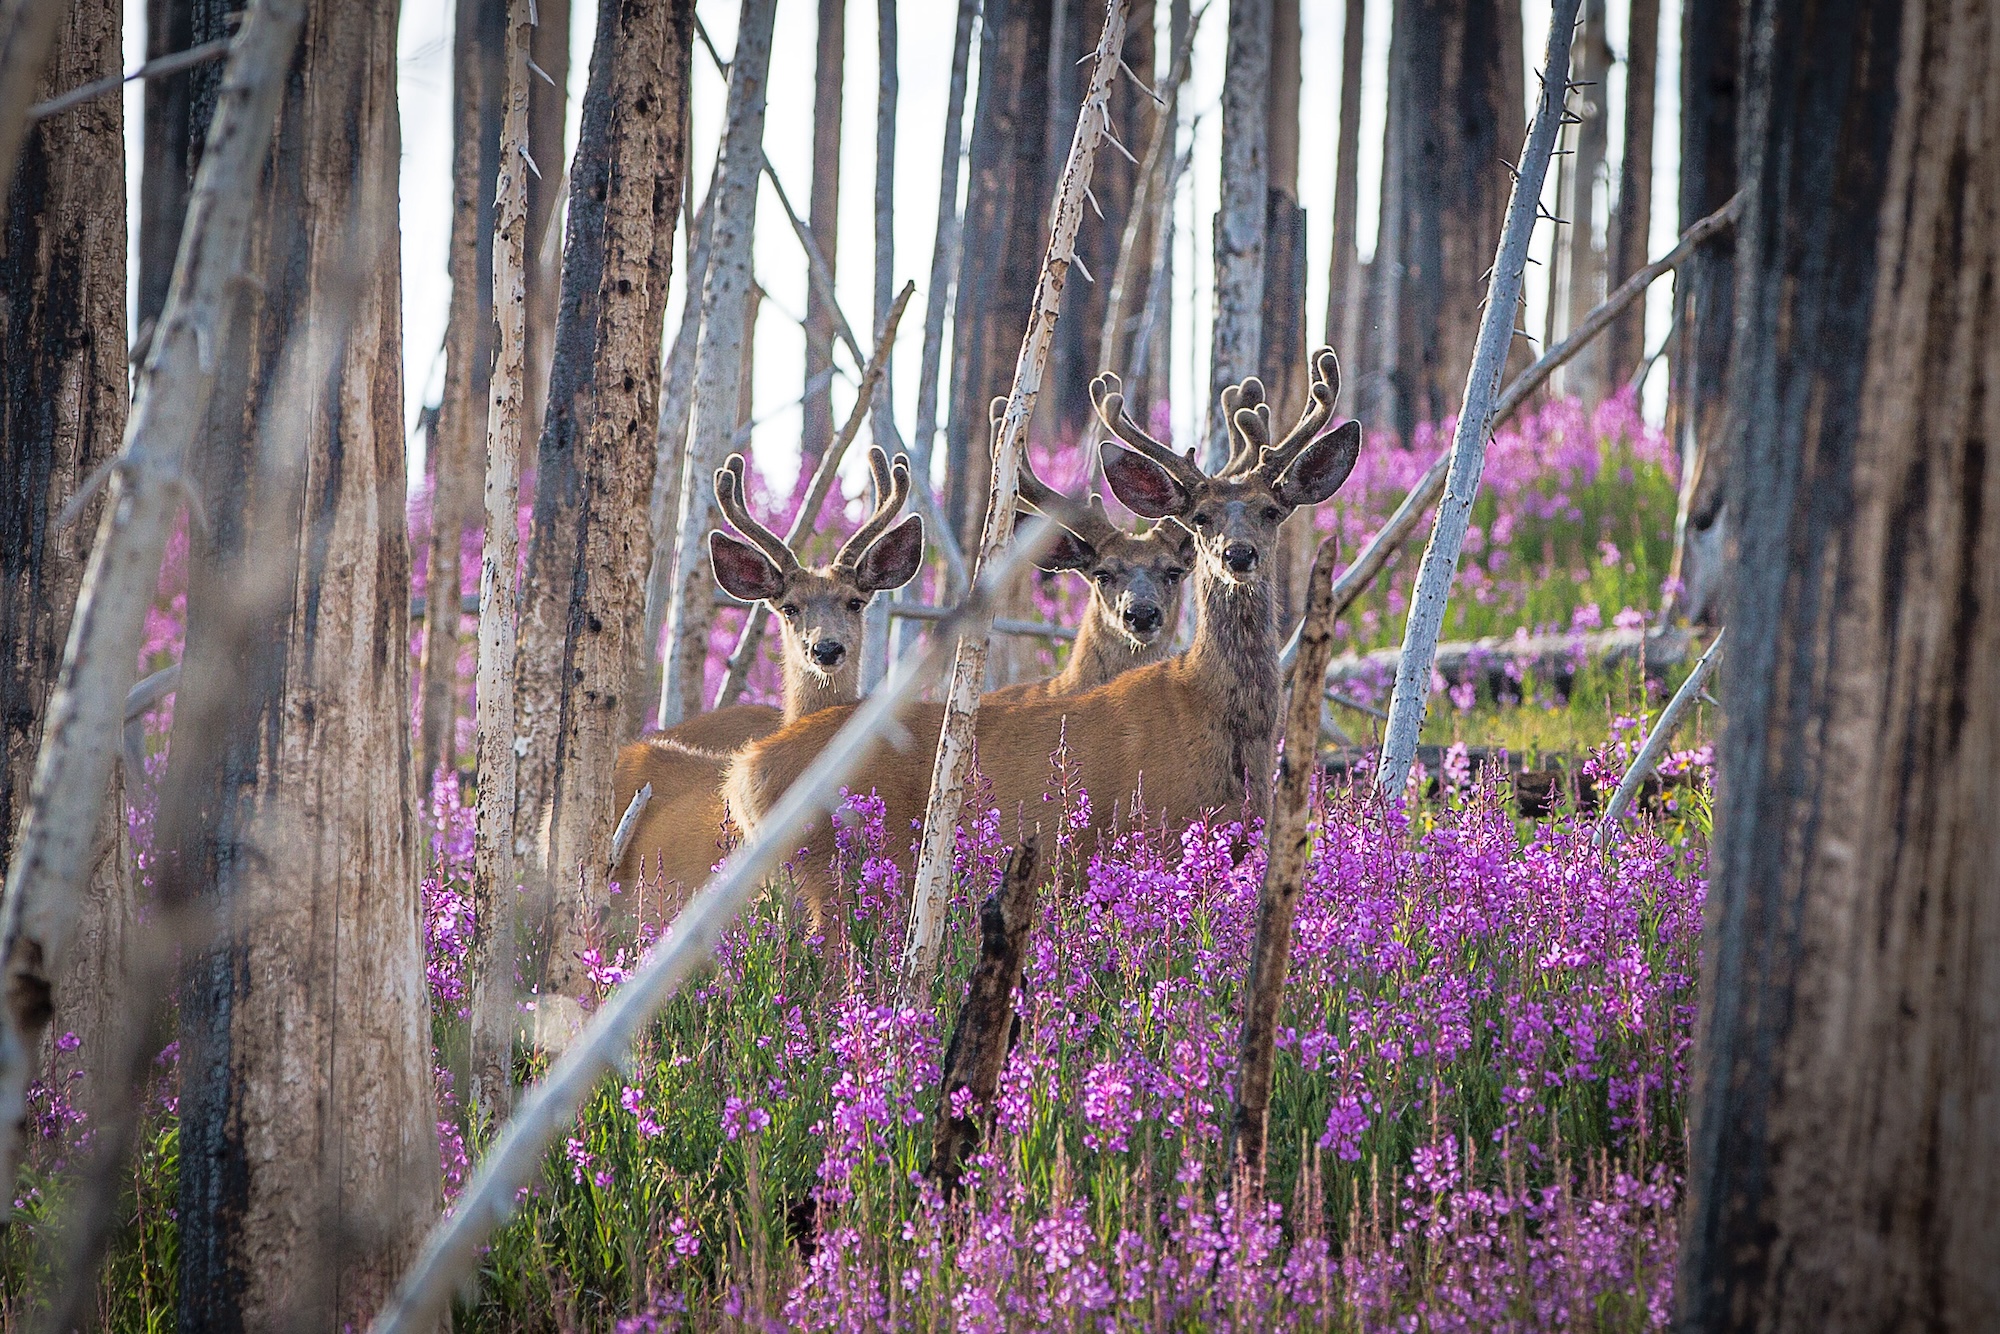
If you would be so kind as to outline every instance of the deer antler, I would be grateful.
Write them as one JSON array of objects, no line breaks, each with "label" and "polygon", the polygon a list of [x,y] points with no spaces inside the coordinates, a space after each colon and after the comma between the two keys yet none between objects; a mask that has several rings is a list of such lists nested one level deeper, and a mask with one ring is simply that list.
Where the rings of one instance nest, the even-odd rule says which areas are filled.
[{"label": "deer antler", "polygon": [[870,447],[868,459],[877,498],[876,509],[856,532],[839,548],[833,563],[836,568],[856,569],[869,546],[889,528],[907,500],[911,485],[909,462],[906,456],[898,454],[892,464],[879,447]]},{"label": "deer antler", "polygon": [[718,504],[728,521],[783,573],[799,568],[799,561],[781,537],[753,517],[746,505],[745,462],[741,453],[733,453],[715,474],[714,482]]},{"label": "deer antler", "polygon": [[1121,381],[1115,373],[1107,372],[1093,379],[1090,386],[1091,397],[1101,422],[1129,446],[1167,471],[1185,488],[1191,489],[1209,480],[1193,462],[1193,451],[1183,456],[1145,431],[1125,412]]},{"label": "deer antler", "polygon": [[[1337,356],[1330,346],[1318,349],[1311,358],[1312,374],[1309,402],[1295,427],[1276,445],[1265,444],[1259,451],[1257,467],[1275,477],[1323,430],[1330,418],[1339,393],[1341,379]],[[1269,413],[1267,407],[1264,414],[1265,441],[1269,440]]]},{"label": "deer antler", "polygon": [[1218,476],[1235,475],[1251,467],[1257,455],[1255,445],[1237,424],[1237,411],[1247,408],[1260,416],[1266,428],[1261,441],[1269,442],[1270,409],[1262,381],[1253,375],[1238,385],[1226,386],[1222,392],[1221,399],[1231,444],[1230,455]]},{"label": "deer antler", "polygon": [[[1079,501],[1048,486],[1035,474],[1027,451],[1023,450],[1019,459],[1017,490],[1021,501],[1088,542],[1097,543],[1116,528],[1098,497],[1092,496],[1086,501]],[[1006,403],[1004,398],[996,398],[993,405],[997,409]]]}]

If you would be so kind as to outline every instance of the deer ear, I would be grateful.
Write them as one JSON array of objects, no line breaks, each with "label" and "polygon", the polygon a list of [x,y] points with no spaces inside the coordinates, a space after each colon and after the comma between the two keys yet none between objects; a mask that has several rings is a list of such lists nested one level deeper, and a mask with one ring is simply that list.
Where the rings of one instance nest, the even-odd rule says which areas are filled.
[{"label": "deer ear", "polygon": [[925,546],[922,516],[913,514],[874,542],[861,557],[856,573],[857,584],[865,591],[875,592],[902,586],[914,576],[921,565]]},{"label": "deer ear", "polygon": [[1180,484],[1161,466],[1140,454],[1108,441],[1100,446],[1105,478],[1112,491],[1127,508],[1144,518],[1159,519],[1184,512],[1191,500]]},{"label": "deer ear", "polygon": [[1348,478],[1356,464],[1362,440],[1361,423],[1351,420],[1321,436],[1297,455],[1277,481],[1275,489],[1280,500],[1294,507],[1317,505],[1333,495]]},{"label": "deer ear", "polygon": [[[1084,569],[1097,561],[1097,552],[1091,544],[1060,525],[1052,525],[1053,533],[1043,553],[1034,558],[1035,566],[1046,572],[1058,572]],[[1016,512],[1016,533],[1033,520],[1033,516]]]},{"label": "deer ear", "polygon": [[783,576],[771,561],[755,548],[719,531],[709,533],[711,561],[717,582],[730,595],[742,601],[751,602],[776,597],[783,588]]}]

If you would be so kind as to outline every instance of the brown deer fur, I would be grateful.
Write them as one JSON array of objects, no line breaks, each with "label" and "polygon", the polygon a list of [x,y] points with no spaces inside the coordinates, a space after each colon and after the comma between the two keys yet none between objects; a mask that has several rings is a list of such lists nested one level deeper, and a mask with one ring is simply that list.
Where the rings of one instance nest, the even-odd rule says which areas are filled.
[{"label": "brown deer fur", "polygon": [[871,449],[869,460],[878,498],[875,511],[825,568],[803,565],[780,537],[751,516],[745,503],[744,459],[734,454],[716,474],[717,501],[748,543],[718,531],[709,534],[715,577],[729,593],[746,601],[764,599],[776,614],[781,632],[784,710],[745,705],[715,711],[621,748],[614,774],[614,800],[621,815],[641,787],[650,783],[653,791],[612,879],[633,886],[642,876],[673,891],[691,891],[704,882],[718,857],[725,820],[721,791],[730,752],[782,724],[831,706],[857,699],[863,616],[870,597],[911,579],[922,561],[923,521],[915,514],[891,528],[909,493],[908,461],[899,455],[892,465],[879,449]]},{"label": "brown deer fur", "polygon": [[[1255,458],[1211,478],[1125,417],[1114,376],[1092,384],[1101,417],[1132,447],[1102,446],[1107,479],[1122,501],[1144,517],[1181,520],[1193,531],[1198,628],[1190,649],[1070,698],[983,699],[975,732],[979,765],[1003,817],[1018,833],[1038,828],[1046,813],[1052,753],[1065,744],[1091,803],[1093,829],[1108,832],[1142,807],[1146,816],[1176,823],[1219,809],[1262,810],[1267,801],[1281,701],[1273,585],[1279,525],[1293,509],[1322,502],[1344,482],[1357,459],[1362,432],[1354,421],[1321,436],[1337,392],[1338,370],[1330,348],[1314,356],[1312,402],[1290,437],[1269,446],[1268,408],[1241,407],[1234,422],[1259,448]],[[727,794],[731,815],[747,829],[754,826],[846,721],[848,708],[811,714],[744,748],[731,764]],[[914,853],[901,836],[924,816],[942,705],[916,704],[902,718],[912,741],[900,756],[879,745],[867,773],[897,842],[889,851],[907,871]],[[794,864],[808,907],[820,912],[832,887],[833,826],[816,824]]]}]

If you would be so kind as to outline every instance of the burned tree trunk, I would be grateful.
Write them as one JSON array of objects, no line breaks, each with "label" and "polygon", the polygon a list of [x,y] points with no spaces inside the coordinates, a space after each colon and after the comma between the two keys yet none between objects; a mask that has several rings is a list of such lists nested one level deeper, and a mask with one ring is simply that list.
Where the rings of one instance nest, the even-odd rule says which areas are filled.
[{"label": "burned tree trunk", "polygon": [[1042,255],[1041,232],[1048,195],[1043,101],[1052,21],[1051,0],[988,0],[981,47],[979,87],[970,148],[969,178],[953,336],[945,514],[967,552],[979,544],[989,477],[988,403],[1008,389],[1028,316],[1022,294],[1033,292]]},{"label": "burned tree trunk", "polygon": [[[546,805],[549,834],[546,866],[554,901],[548,977],[556,996],[575,997],[584,985],[577,961],[603,885],[612,828],[611,771],[621,734],[624,696],[642,669],[643,585],[651,554],[649,504],[654,476],[661,341],[672,257],[672,235],[682,191],[693,0],[651,0],[601,8],[570,195],[554,371],[541,441],[528,581],[523,590],[519,688],[534,724],[521,768],[516,831],[541,822],[532,800]],[[554,663],[553,680],[535,664]]]},{"label": "burned tree trunk", "polygon": [[182,921],[195,902],[225,935],[192,941],[181,1001],[180,1327],[236,1329],[363,1324],[384,1299],[436,1208],[438,1166],[418,893],[417,799],[409,757],[408,579],[395,171],[399,155],[393,10],[320,1],[311,5],[257,209],[236,322],[217,359],[241,368],[233,400],[218,401],[197,473],[210,525],[191,557],[188,650],[165,800],[160,895]]},{"label": "burned tree trunk", "polygon": [[[5,231],[0,234],[0,538],[0,727],[4,727],[4,758],[0,758],[0,878],[8,867],[101,507],[94,501],[65,528],[57,520],[94,472],[119,452],[127,405],[123,115],[118,98],[100,98],[28,127],[4,205]],[[68,960],[57,967],[51,1033],[75,1032],[82,1045],[73,1052],[54,1052],[57,1087],[68,1086],[69,1071],[82,1072],[81,1105],[92,1106],[114,1047],[131,882],[116,848],[124,814],[116,799],[107,802],[99,836],[108,853],[98,858]],[[35,95],[39,99],[119,72],[121,8],[110,0],[80,0],[66,9]]]},{"label": "burned tree trunk", "polygon": [[[836,268],[843,91],[846,0],[819,0],[815,74],[809,223],[813,236],[826,260],[830,275]],[[833,438],[833,421],[828,375],[833,365],[834,322],[815,284],[808,284],[805,320],[806,352],[800,475],[808,477]]]},{"label": "burned tree trunk", "polygon": [[1341,98],[1336,140],[1335,192],[1327,310],[1322,343],[1335,346],[1344,363],[1363,371],[1369,363],[1360,348],[1365,300],[1358,246],[1358,215],[1360,90],[1367,0],[1345,0],[1342,58]]},{"label": "burned tree trunk", "polygon": [[[1554,238],[1547,339],[1551,345],[1572,332],[1605,295],[1605,252],[1596,239],[1601,222],[1597,190],[1608,156],[1608,79],[1612,58],[1606,34],[1606,0],[1585,0],[1568,75],[1575,87],[1570,106],[1578,121],[1565,127],[1562,145],[1569,153],[1560,159],[1557,213],[1564,221]],[[1557,375],[1556,391],[1594,404],[1605,392],[1602,342],[1584,347]]]},{"label": "burned tree trunk", "polygon": [[[1736,233],[1715,236],[1684,263],[1676,277],[1676,341],[1671,360],[1673,423],[1683,482],[1679,569],[1684,609],[1695,622],[1711,621],[1723,598],[1728,526],[1721,480],[1725,474],[1728,428],[1725,389],[1734,331]],[[1681,78],[1682,106],[1680,216],[1682,229],[1724,205],[1739,189],[1737,141],[1745,0],[1688,0],[1683,11]]]},{"label": "burned tree trunk", "polygon": [[533,0],[530,57],[548,79],[531,74],[527,149],[531,163],[527,183],[525,373],[527,418],[524,423],[522,470],[532,468],[546,407],[560,291],[561,209],[569,177],[565,146],[570,68],[571,0]]},{"label": "burned tree trunk", "polygon": [[1211,343],[1210,386],[1205,402],[1211,411],[1201,447],[1201,465],[1211,473],[1219,469],[1228,454],[1228,429],[1222,413],[1213,409],[1223,389],[1260,372],[1269,171],[1268,122],[1273,0],[1245,0],[1230,5],[1221,130],[1221,198],[1214,229],[1215,312]]},{"label": "burned tree trunk", "polygon": [[[1110,367],[1101,344],[1105,316],[1130,213],[1139,190],[1139,165],[1112,151],[1099,162],[1091,188],[1097,204],[1078,240],[1078,255],[1096,282],[1076,281],[1065,290],[1063,313],[1051,351],[1048,410],[1042,433],[1061,446],[1076,446],[1095,421],[1087,390],[1091,377]],[[1049,67],[1063,76],[1046,95],[1051,118],[1059,128],[1051,170],[1059,168],[1089,66],[1075,62],[1096,46],[1103,22],[1102,5],[1070,0],[1063,43],[1051,56]],[[1147,135],[1159,109],[1129,78],[1115,84],[1110,108],[1112,128],[1134,155],[1143,158]],[[1125,44],[1125,62],[1156,87],[1153,7],[1141,4],[1133,8]],[[1150,227],[1137,232],[1135,254],[1127,261],[1139,275],[1150,271]],[[1050,177],[1040,198],[1052,198],[1056,182]]]},{"label": "burned tree trunk", "polygon": [[1739,234],[1738,339],[1730,386],[1738,443],[1725,483],[1739,543],[1724,680],[1730,708],[1705,936],[1681,1276],[1682,1327],[1783,1329],[1994,1328],[2000,1310],[2000,1122],[1991,1113],[2000,1071],[2000,919],[1991,885],[2000,844],[2000,471],[1991,455],[2000,424],[2000,235],[1990,223],[2000,188],[2000,102],[1992,97],[2000,30],[1990,6],[1843,0],[1810,8],[1756,0],[1749,6],[1742,165],[1750,203]]},{"label": "burned tree trunk", "polygon": [[454,37],[455,148],[449,266],[452,289],[446,332],[444,385],[432,439],[430,525],[426,567],[427,610],[420,674],[419,783],[428,787],[440,765],[453,761],[461,619],[458,611],[463,530],[476,519],[486,401],[494,348],[491,275],[500,118],[504,88],[504,8],[477,0],[458,0]]},{"label": "burned tree trunk", "polygon": [[[979,908],[981,947],[943,1059],[938,1114],[928,1174],[940,1182],[948,1200],[957,1192],[966,1156],[981,1142],[1017,1024],[1013,1001],[1023,973],[1026,946],[1036,914],[1037,839],[1030,833],[1012,853],[1000,889],[986,899]],[[958,1109],[960,1091],[968,1095],[970,1106]]]},{"label": "burned tree trunk", "polygon": [[[1608,290],[1613,288],[1647,263],[1651,221],[1655,102],[1660,0],[1632,0],[1629,8],[1623,155],[1609,244]],[[1608,390],[1616,392],[1631,381],[1646,355],[1643,303],[1624,315],[1611,331],[1603,353]]]},{"label": "burned tree trunk", "polygon": [[1393,27],[1389,114],[1393,125],[1384,166],[1384,219],[1387,266],[1379,264],[1395,313],[1385,330],[1391,424],[1407,440],[1418,423],[1440,421],[1458,407],[1476,336],[1484,287],[1480,279],[1493,260],[1511,180],[1506,166],[1516,161],[1523,143],[1519,6],[1512,0],[1397,0]]}]

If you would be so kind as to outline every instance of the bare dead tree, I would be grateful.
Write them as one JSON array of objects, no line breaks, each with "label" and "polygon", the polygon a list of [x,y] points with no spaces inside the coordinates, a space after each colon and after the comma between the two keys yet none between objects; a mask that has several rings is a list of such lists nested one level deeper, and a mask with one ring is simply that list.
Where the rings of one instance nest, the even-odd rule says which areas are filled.
[{"label": "bare dead tree", "polygon": [[1231,1165],[1262,1187],[1267,1116],[1273,1073],[1276,1024],[1290,958],[1292,930],[1310,839],[1308,823],[1311,782],[1318,769],[1318,746],[1322,701],[1318,685],[1331,658],[1335,616],[1331,580],[1338,553],[1338,537],[1330,535],[1320,542],[1310,572],[1297,682],[1291,693],[1267,829],[1268,856],[1258,902],[1254,942],[1245,984],[1244,1019],[1240,1035],[1236,1103],[1231,1125]]},{"label": "bare dead tree", "polygon": [[[1014,993],[1021,983],[1026,946],[1037,910],[1035,887],[1039,851],[1037,838],[1029,833],[1013,851],[1000,888],[983,902],[979,910],[980,950],[943,1059],[933,1148],[927,1174],[941,1183],[947,1201],[957,1194],[965,1158],[984,1138],[1015,1027]],[[972,1104],[961,1113],[957,1103],[962,1090]]]},{"label": "bare dead tree", "polygon": [[[503,90],[504,9],[476,0],[457,0],[453,40],[454,128],[453,201],[448,267],[452,288],[446,326],[444,383],[432,440],[430,518],[425,587],[432,593],[454,598],[460,587],[462,533],[473,517],[475,478],[479,475],[483,418],[494,348],[491,282],[495,187]],[[449,601],[432,601],[439,613],[427,615],[420,667],[418,781],[427,788],[440,765],[450,761],[456,711],[460,618],[448,614]]]},{"label": "bare dead tree", "polygon": [[1473,355],[1454,432],[1444,497],[1416,579],[1376,785],[1378,791],[1400,800],[1417,742],[1431,686],[1430,668],[1477,487],[1498,398],[1499,381],[1511,342],[1529,241],[1568,88],[1569,48],[1578,0],[1557,0],[1550,18],[1550,34],[1544,61],[1544,83],[1514,180]]},{"label": "bare dead tree", "polygon": [[138,383],[121,456],[77,603],[57,686],[44,718],[42,745],[27,811],[8,871],[4,915],[7,1004],[0,1008],[0,1179],[11,1180],[19,1161],[28,1084],[37,1045],[49,1017],[50,969],[73,931],[93,857],[95,836],[122,729],[124,705],[169,530],[186,493],[184,463],[214,387],[216,339],[225,332],[227,278],[242,267],[253,188],[302,16],[296,5],[271,0],[250,12],[226,77],[207,158],[197,182],[176,283]]},{"label": "bare dead tree", "polygon": [[545,1160],[546,1150],[598,1082],[629,1056],[632,1045],[667,1001],[712,954],[726,929],[808,827],[836,808],[842,786],[859,774],[878,737],[891,728],[961,628],[991,615],[995,592],[1054,536],[1052,526],[1037,520],[984,572],[966,601],[924,650],[905,656],[878,689],[863,702],[758,827],[691,901],[643,964],[605,1003],[503,1127],[450,1214],[439,1220],[392,1302],[371,1327],[372,1334],[417,1334],[433,1329],[460,1286],[476,1270],[482,1245],[510,1215]]},{"label": "bare dead tree", "polygon": [[539,728],[522,767],[540,765],[549,827],[546,868],[554,899],[545,998],[537,1013],[554,1042],[585,982],[577,956],[604,889],[604,855],[618,812],[611,809],[612,772],[623,731],[624,697],[642,671],[643,582],[651,556],[649,503],[654,479],[661,341],[672,262],[672,233],[682,194],[693,0],[652,0],[601,9],[569,206],[555,366],[542,438],[529,578],[522,601],[519,662],[546,652],[557,663],[553,694],[533,702],[553,725]]},{"label": "bare dead tree", "polygon": [[[565,150],[571,66],[571,0],[534,0],[529,13],[533,28],[530,51],[532,63],[529,117],[525,151],[529,162],[527,230],[527,312],[525,332],[527,415],[523,447],[531,451],[537,447],[546,409],[560,293],[560,263],[563,197],[569,180]],[[533,460],[531,455],[522,459],[523,467]]]},{"label": "bare dead tree", "polygon": [[945,317],[960,264],[962,228],[957,198],[963,152],[963,116],[973,28],[981,0],[958,0],[958,5],[940,177],[939,200],[925,316],[915,432],[909,450],[915,475],[927,485],[937,426],[937,402]]},{"label": "bare dead tree", "polygon": [[[8,227],[0,253],[0,506],[0,871],[7,872],[70,625],[102,507],[84,494],[95,473],[117,454],[127,411],[125,185],[122,105],[108,98],[80,105],[27,127],[0,213]],[[39,1063],[56,1087],[73,1089],[80,1105],[95,1112],[114,1049],[132,885],[119,845],[125,814],[114,796],[103,807],[94,862],[72,945],[54,969],[54,1024]],[[62,9],[49,58],[32,91],[47,95],[120,72],[122,8],[108,0],[81,0]],[[62,1053],[52,1039],[57,1032],[74,1032],[82,1046]]]},{"label": "bare dead tree", "polygon": [[[819,0],[812,133],[812,170],[808,208],[811,230],[830,268],[838,262],[838,214],[847,0]],[[816,288],[809,284],[807,294],[804,411],[801,435],[802,469],[809,472],[832,438],[834,429],[829,381],[833,363],[834,324]]]},{"label": "bare dead tree", "polygon": [[1335,192],[1327,310],[1324,323],[1324,342],[1338,347],[1353,366],[1365,368],[1371,361],[1361,351],[1364,292],[1358,246],[1359,131],[1362,66],[1367,0],[1344,0],[1341,99],[1336,134]]},{"label": "bare dead tree", "polygon": [[[1579,30],[1572,46],[1570,79],[1576,91],[1571,110],[1575,120],[1564,127],[1558,168],[1557,211],[1564,224],[1556,229],[1546,341],[1550,344],[1565,336],[1602,299],[1607,258],[1596,237],[1604,216],[1599,208],[1597,188],[1605,173],[1608,151],[1610,49],[1606,33],[1605,0],[1583,0]],[[1585,349],[1557,375],[1559,391],[1594,403],[1607,391],[1602,344]]]},{"label": "bare dead tree", "polygon": [[2000,321],[2000,234],[1990,223],[2000,188],[2000,104],[1992,97],[2000,31],[1990,5],[1909,6],[1860,0],[1803,9],[1752,0],[1741,120],[1746,217],[1737,237],[1736,339],[1729,390],[1736,425],[1725,484],[1737,551],[1722,677],[1728,708],[1706,912],[1679,1288],[1682,1327],[1792,1329],[1977,1328],[2000,1316],[2000,1122],[1986,1112],[2000,1078],[2000,926],[1991,889],[2000,851],[2000,528],[2000,476],[1991,451],[2000,419],[2000,346],[1978,333]]},{"label": "bare dead tree", "polygon": [[737,48],[730,64],[728,107],[713,213],[710,260],[702,291],[702,328],[696,356],[694,434],[684,462],[674,581],[666,618],[668,639],[659,706],[660,726],[671,726],[700,711],[711,614],[711,575],[704,536],[713,518],[713,488],[707,484],[732,443],[751,280],[751,249],[758,182],[765,165],[762,144],[775,0],[743,0],[739,16]]},{"label": "bare dead tree", "polygon": [[[1272,0],[1241,0],[1230,5],[1222,110],[1221,201],[1215,224],[1215,307],[1207,403],[1217,403],[1224,389],[1260,372],[1269,168],[1268,143],[1268,84],[1271,70]],[[1210,474],[1220,469],[1230,452],[1228,424],[1220,412],[1208,422],[1200,463]]]},{"label": "bare dead tree", "polygon": [[[1614,286],[1642,266],[1650,246],[1656,78],[1660,19],[1659,0],[1630,0],[1628,22],[1623,156],[1619,174],[1617,200],[1610,236],[1608,283]],[[1645,357],[1644,307],[1619,320],[1604,354],[1607,365],[1606,385],[1613,390],[1630,382]]]},{"label": "bare dead tree", "polygon": [[[1112,81],[1120,69],[1127,0],[1107,0],[1105,19],[1053,212],[1054,224],[1017,361],[1014,383],[995,444],[992,477],[979,558],[982,567],[998,564],[1012,544],[1019,460],[1059,311],[1095,157],[1106,132],[1106,106]],[[982,616],[959,640],[936,752],[922,845],[913,882],[911,920],[902,965],[906,985],[928,986],[942,930],[947,884],[985,670],[988,621]]]},{"label": "bare dead tree", "polygon": [[515,751],[519,460],[526,427],[526,364],[528,195],[525,150],[532,106],[528,66],[532,27],[528,13],[534,0],[510,0],[506,26],[504,111],[497,168],[491,286],[497,350],[489,387],[476,693],[478,773],[473,891],[474,934],[466,961],[471,993],[469,1051],[471,1107],[496,1123],[511,1106],[517,958],[514,893],[520,879],[514,820],[517,759]]},{"label": "bare dead tree", "polygon": [[1026,327],[1017,294],[1032,289],[1043,246],[1046,137],[1028,128],[1041,125],[1048,109],[1044,90],[1053,19],[1051,0],[988,0],[980,48],[979,86],[972,130],[951,354],[945,509],[949,529],[964,550],[977,548],[987,481],[991,475],[986,410],[992,398],[1006,391],[1011,365]]},{"label": "bare dead tree", "polygon": [[1605,845],[1640,788],[1656,768],[1682,719],[1694,708],[1715,665],[1723,634],[1719,632],[1653,725],[1611,797],[1605,804],[1593,834],[1593,845],[1600,847]]},{"label": "bare dead tree", "polygon": [[1381,222],[1375,270],[1384,312],[1379,326],[1387,410],[1375,414],[1408,440],[1418,423],[1442,421],[1458,403],[1480,326],[1482,289],[1475,279],[1489,267],[1501,234],[1508,179],[1506,166],[1520,158],[1521,69],[1519,0],[1397,0],[1394,7]]},{"label": "bare dead tree", "polygon": [[[877,0],[878,82],[874,200],[873,326],[881,329],[894,302],[894,209],[896,121],[899,92],[896,0]],[[872,598],[865,613],[861,668],[862,690],[869,690],[881,680],[888,667],[890,598]],[[869,422],[876,447],[886,455],[901,441],[893,419],[892,364],[878,338],[877,355],[882,361],[882,375],[875,388]]]},{"label": "bare dead tree", "polygon": [[12,180],[18,154],[27,131],[29,109],[43,85],[43,72],[55,43],[64,8],[60,0],[8,0],[0,9],[0,190],[4,190]]}]

